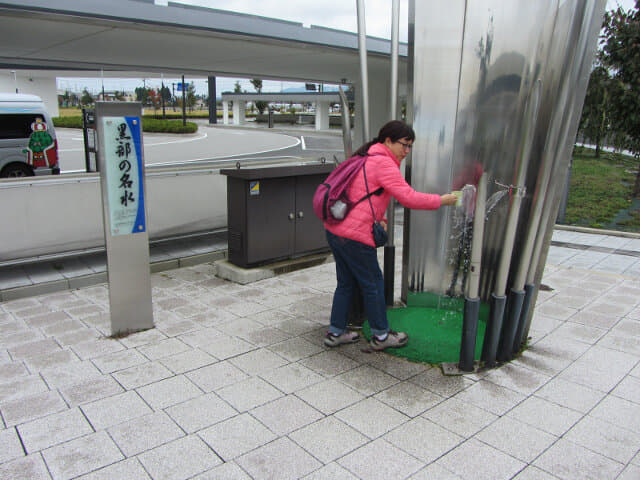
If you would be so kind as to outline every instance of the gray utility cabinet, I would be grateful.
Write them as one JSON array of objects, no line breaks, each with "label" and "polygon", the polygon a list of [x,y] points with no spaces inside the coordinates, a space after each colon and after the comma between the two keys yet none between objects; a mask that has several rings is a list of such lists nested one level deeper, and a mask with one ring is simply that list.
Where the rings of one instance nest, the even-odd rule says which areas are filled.
[{"label": "gray utility cabinet", "polygon": [[314,164],[282,167],[256,168],[224,169],[219,172],[227,177],[228,245],[229,262],[241,267],[252,267],[275,261],[304,255],[315,252],[328,250],[323,224],[313,213],[312,201],[316,188],[334,168],[333,164]]}]

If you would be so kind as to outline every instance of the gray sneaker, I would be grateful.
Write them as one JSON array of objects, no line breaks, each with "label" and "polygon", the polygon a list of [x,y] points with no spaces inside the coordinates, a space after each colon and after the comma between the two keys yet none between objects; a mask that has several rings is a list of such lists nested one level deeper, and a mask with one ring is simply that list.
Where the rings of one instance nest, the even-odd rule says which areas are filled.
[{"label": "gray sneaker", "polygon": [[387,348],[397,348],[402,347],[406,345],[408,341],[408,335],[404,332],[396,332],[390,330],[385,340],[381,341],[373,334],[370,342],[370,346],[373,350],[377,351],[381,351]]},{"label": "gray sneaker", "polygon": [[353,343],[359,341],[360,337],[358,333],[350,331],[346,331],[338,336],[328,333],[327,334],[324,339],[324,345],[331,347],[335,347],[342,344]]}]

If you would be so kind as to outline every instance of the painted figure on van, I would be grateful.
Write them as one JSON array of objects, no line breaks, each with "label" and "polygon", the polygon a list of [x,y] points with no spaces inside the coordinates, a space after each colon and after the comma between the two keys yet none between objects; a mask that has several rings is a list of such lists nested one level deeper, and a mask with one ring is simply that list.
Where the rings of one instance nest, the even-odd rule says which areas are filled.
[{"label": "painted figure on van", "polygon": [[47,125],[42,118],[37,118],[31,125],[32,133],[29,138],[29,143],[27,149],[22,152],[28,154],[28,163],[35,168],[40,167],[48,167],[55,165],[55,151],[53,150],[55,145],[54,141],[47,129]]}]

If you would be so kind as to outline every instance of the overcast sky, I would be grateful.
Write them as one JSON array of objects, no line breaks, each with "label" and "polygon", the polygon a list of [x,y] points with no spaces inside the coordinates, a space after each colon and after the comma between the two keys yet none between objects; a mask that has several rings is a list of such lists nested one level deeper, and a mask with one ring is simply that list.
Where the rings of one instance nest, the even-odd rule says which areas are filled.
[{"label": "overcast sky", "polygon": [[[357,32],[357,21],[356,0],[203,0],[171,0],[172,2],[200,6],[298,22],[306,26],[316,25],[348,31]],[[391,25],[391,0],[365,0],[366,33],[370,36],[390,39]],[[120,80],[104,79],[105,90],[124,89],[130,91],[143,84],[153,88],[160,87],[160,79],[149,78]],[[101,79],[74,79],[58,79],[58,88],[78,91],[85,87],[95,94],[102,89]],[[400,41],[406,42],[408,37],[408,0],[400,0]],[[263,91],[277,91],[281,89],[299,85],[294,83],[284,82],[264,81]],[[607,10],[621,6],[627,10],[634,7],[636,0],[607,0]],[[237,79],[217,78],[218,93],[232,90]],[[195,82],[197,94],[206,94],[207,88],[205,80],[198,78]],[[240,80],[243,90],[254,91],[248,80]],[[170,85],[180,80],[175,78],[167,78],[164,83]],[[154,0],[159,4],[166,4],[166,0]]]}]

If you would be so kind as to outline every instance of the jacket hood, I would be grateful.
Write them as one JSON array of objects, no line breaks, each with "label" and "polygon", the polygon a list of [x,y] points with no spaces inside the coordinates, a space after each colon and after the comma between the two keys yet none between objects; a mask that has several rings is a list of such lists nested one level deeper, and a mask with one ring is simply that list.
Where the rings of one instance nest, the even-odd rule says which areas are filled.
[{"label": "jacket hood", "polygon": [[400,162],[391,151],[387,146],[382,143],[376,143],[368,149],[368,155],[384,155],[394,159],[397,164],[400,165]]}]

